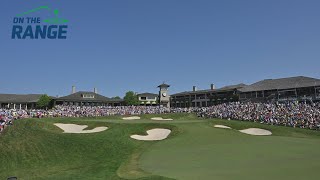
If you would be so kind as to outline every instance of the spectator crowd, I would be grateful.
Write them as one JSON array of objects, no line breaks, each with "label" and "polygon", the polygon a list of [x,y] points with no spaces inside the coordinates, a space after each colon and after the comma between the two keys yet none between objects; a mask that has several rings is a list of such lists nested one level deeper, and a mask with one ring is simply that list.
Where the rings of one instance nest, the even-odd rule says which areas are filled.
[{"label": "spectator crowd", "polygon": [[33,118],[54,117],[96,117],[116,115],[130,115],[153,114],[170,113],[170,108],[155,106],[118,106],[114,107],[108,106],[71,106],[59,105],[50,110],[34,109],[29,110],[5,109],[0,109],[0,133],[4,128],[5,126],[13,124],[14,120],[22,119],[27,118]]},{"label": "spectator crowd", "polygon": [[313,103],[311,104],[294,102],[278,103],[255,103],[249,102],[245,103],[235,102],[217,105],[212,107],[198,108],[193,110],[201,117],[228,119],[248,121],[258,122],[266,124],[286,126],[313,129],[320,129],[320,103]]},{"label": "spectator crowd", "polygon": [[95,117],[117,115],[132,115],[151,114],[174,113],[196,113],[199,117],[210,118],[232,119],[237,120],[250,121],[274,125],[278,125],[295,127],[313,129],[320,129],[320,103],[313,103],[311,104],[294,102],[280,103],[256,103],[248,102],[244,103],[236,102],[231,102],[209,107],[176,108],[170,108],[155,106],[115,106],[117,107],[105,106],[56,106],[52,109],[48,110],[35,109],[29,110],[5,109],[0,109],[0,133],[4,128],[5,126],[13,124],[14,120],[26,118],[58,117]]}]

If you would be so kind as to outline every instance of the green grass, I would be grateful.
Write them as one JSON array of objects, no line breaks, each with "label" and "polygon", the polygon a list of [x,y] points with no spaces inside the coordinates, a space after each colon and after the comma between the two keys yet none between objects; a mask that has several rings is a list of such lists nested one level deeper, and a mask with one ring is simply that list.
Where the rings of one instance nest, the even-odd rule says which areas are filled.
[{"label": "green grass", "polygon": [[[219,120],[214,120],[207,123],[199,123],[191,125],[187,124],[182,124],[178,127],[184,131],[178,136],[156,144],[146,151],[141,158],[141,166],[145,171],[173,178],[186,180],[190,179],[214,179],[225,180],[276,179],[288,180],[303,179],[319,179],[318,169],[320,168],[320,156],[319,152],[320,146],[319,132],[307,130],[284,127],[277,127],[248,122]],[[222,124],[227,125],[235,129],[243,129],[251,127],[257,127],[271,130],[275,134],[272,136],[254,136],[243,134],[235,130],[213,128],[213,124]]]},{"label": "green grass", "polygon": [[[132,140],[129,136],[136,133],[143,134],[148,129],[156,127],[161,127],[174,129],[174,126],[162,124],[122,124],[98,122],[77,122],[77,124],[87,124],[91,127],[102,126],[107,126],[111,128],[106,131],[92,134],[62,134],[60,129],[52,125],[55,122],[72,122],[76,119],[59,119],[55,120],[49,119],[32,119],[17,121],[13,127],[9,127],[6,131],[0,138],[0,149],[1,153],[0,160],[0,180],[10,176],[17,176],[21,179],[122,179],[117,175],[117,171],[121,164],[129,159],[134,151],[154,144],[154,142],[144,142]],[[162,179],[166,179],[158,176],[154,176],[151,178]]]},{"label": "green grass", "polygon": [[[113,180],[124,179],[153,179],[157,180],[180,179],[212,179],[227,180],[238,179],[242,180],[253,179],[282,179],[286,180],[305,179],[311,180],[320,178],[317,171],[320,167],[320,132],[295,128],[272,126],[249,122],[218,120],[202,120],[191,114],[169,114],[167,115],[143,115],[141,120],[127,121],[118,116],[93,118],[67,118],[45,119],[32,119],[16,121],[14,126],[7,128],[0,138],[0,179],[5,179],[10,176],[17,176],[21,179],[109,179]],[[83,124],[89,125],[88,129],[100,126],[107,126],[110,128],[103,132],[91,134],[65,134],[52,124],[56,122]],[[152,128],[168,128],[173,130],[168,139],[156,142],[149,142],[137,141],[130,138],[130,134],[145,134],[145,131]],[[273,131],[273,136],[250,136],[236,131],[250,127],[257,127]],[[156,116],[175,119],[173,121],[153,121],[149,119]],[[231,126],[233,130],[213,128],[214,124],[221,124]]]}]

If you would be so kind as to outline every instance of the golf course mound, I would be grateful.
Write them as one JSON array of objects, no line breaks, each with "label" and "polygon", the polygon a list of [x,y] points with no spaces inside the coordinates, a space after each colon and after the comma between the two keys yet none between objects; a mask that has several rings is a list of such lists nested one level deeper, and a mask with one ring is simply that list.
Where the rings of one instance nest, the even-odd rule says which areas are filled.
[{"label": "golf course mound", "polygon": [[152,117],[151,120],[164,121],[169,121],[174,119],[169,118],[163,119],[165,118],[159,117]]},{"label": "golf course mound", "polygon": [[126,120],[137,120],[142,119],[138,116],[131,116],[129,117],[124,117],[121,119]]},{"label": "golf course mound", "polygon": [[272,132],[268,130],[257,128],[247,128],[249,129],[239,130],[239,131],[246,134],[260,136],[272,135]]},{"label": "golf course mound", "polygon": [[104,131],[108,129],[108,127],[97,127],[93,129],[89,130],[83,130],[89,126],[85,125],[69,124],[55,123],[54,125],[58,127],[64,131],[64,133],[95,133]]},{"label": "golf course mound", "polygon": [[214,125],[215,128],[220,128],[227,129],[231,129],[231,127],[223,125]]},{"label": "golf course mound", "polygon": [[156,128],[154,129],[148,130],[147,133],[149,135],[131,135],[130,137],[137,140],[148,141],[155,141],[162,140],[167,138],[171,132],[172,131],[168,129]]}]

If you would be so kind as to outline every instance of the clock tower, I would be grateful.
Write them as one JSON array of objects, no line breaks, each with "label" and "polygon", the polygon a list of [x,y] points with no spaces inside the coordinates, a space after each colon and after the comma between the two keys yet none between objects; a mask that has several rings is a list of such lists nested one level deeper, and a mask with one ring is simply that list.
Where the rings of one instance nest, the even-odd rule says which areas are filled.
[{"label": "clock tower", "polygon": [[168,93],[168,88],[171,86],[169,85],[164,83],[158,86],[159,89],[160,87],[159,94],[159,104],[165,107],[170,107],[170,97]]}]

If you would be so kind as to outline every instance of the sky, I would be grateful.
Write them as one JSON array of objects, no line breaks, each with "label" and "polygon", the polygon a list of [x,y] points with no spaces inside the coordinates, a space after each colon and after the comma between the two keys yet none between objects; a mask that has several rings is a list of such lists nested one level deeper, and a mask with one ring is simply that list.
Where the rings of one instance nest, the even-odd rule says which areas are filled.
[{"label": "sky", "polygon": [[[209,89],[212,82],[218,88],[228,85],[242,83],[249,84],[265,79],[298,76],[305,76],[320,78],[320,0],[314,0],[89,0],[85,1],[73,0],[1,0],[0,5],[0,66],[1,70],[0,93],[45,93],[52,96],[62,96],[70,94],[72,85],[76,86],[77,91],[92,91],[95,86],[99,93],[109,97],[118,96],[123,97],[126,91],[158,93],[157,86],[163,82],[171,85],[169,92],[173,93],[190,90],[194,85],[201,89]],[[69,19],[68,26],[67,39],[10,39],[15,15],[41,6],[48,6],[52,9],[59,9],[59,17]],[[48,17],[48,11],[44,10],[33,13],[34,17]]]}]

